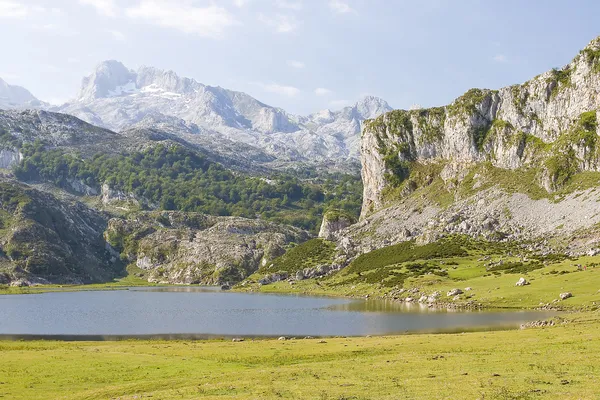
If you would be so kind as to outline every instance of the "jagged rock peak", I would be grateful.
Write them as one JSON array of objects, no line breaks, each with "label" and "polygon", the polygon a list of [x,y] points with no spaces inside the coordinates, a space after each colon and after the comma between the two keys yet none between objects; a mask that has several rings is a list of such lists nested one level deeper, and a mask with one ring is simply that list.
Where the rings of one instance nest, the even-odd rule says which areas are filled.
[{"label": "jagged rock peak", "polygon": [[384,113],[393,110],[386,101],[378,97],[368,95],[364,97],[360,100],[353,106],[357,111],[363,119],[369,119],[374,118]]},{"label": "jagged rock peak", "polygon": [[136,74],[131,70],[124,66],[121,62],[114,60],[107,60],[98,64],[93,73],[89,76],[83,78],[81,88],[78,96],[78,100],[83,101],[92,101],[99,98],[110,97],[121,93],[124,89],[128,88],[131,90],[135,89]]},{"label": "jagged rock peak", "polygon": [[205,86],[190,78],[180,77],[178,74],[171,70],[164,70],[153,67],[143,66],[138,69],[136,83],[138,88],[154,85],[158,88],[171,92],[182,94],[196,90]]}]

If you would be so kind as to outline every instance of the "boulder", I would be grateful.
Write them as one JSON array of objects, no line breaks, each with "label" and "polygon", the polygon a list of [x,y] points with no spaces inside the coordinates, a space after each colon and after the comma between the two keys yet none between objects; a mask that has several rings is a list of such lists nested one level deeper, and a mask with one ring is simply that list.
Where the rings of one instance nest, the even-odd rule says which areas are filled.
[{"label": "boulder", "polygon": [[570,292],[565,292],[560,294],[560,299],[563,300],[573,297],[572,293]]},{"label": "boulder", "polygon": [[525,286],[530,284],[525,278],[521,277],[516,283],[515,285],[518,286]]},{"label": "boulder", "polygon": [[447,297],[451,297],[456,296],[464,293],[463,292],[461,289],[456,288],[447,292]]}]

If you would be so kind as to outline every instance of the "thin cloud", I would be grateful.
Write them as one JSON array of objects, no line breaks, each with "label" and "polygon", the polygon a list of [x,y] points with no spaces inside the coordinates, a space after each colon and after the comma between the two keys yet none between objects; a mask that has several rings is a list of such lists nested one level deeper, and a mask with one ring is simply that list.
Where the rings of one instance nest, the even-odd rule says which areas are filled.
[{"label": "thin cloud", "polygon": [[341,14],[357,14],[356,10],[355,10],[346,3],[340,0],[330,0],[329,5],[330,9],[336,13]]},{"label": "thin cloud", "polygon": [[122,32],[115,30],[107,30],[107,34],[108,32],[113,38],[114,39],[118,41],[123,41],[127,38],[126,37]]},{"label": "thin cloud", "polygon": [[8,0],[0,0],[0,18],[24,18],[30,15],[35,12],[41,12],[45,11],[45,8],[38,6],[28,6],[24,5],[19,2]]},{"label": "thin cloud", "polygon": [[350,103],[351,102],[347,100],[343,100],[339,99],[341,100],[334,100],[329,102],[329,105],[333,107],[344,107],[349,105]]},{"label": "thin cloud", "polygon": [[498,54],[493,57],[493,61],[494,61],[498,63],[504,63],[508,62],[508,60],[506,56],[502,54]]},{"label": "thin cloud", "polygon": [[328,89],[324,88],[316,88],[315,91],[314,91],[317,96],[324,96],[332,94],[332,91]]},{"label": "thin cloud", "polygon": [[301,69],[305,68],[305,64],[303,62],[295,60],[288,60],[287,63],[288,66],[293,67],[291,68]]},{"label": "thin cloud", "polygon": [[289,16],[280,14],[276,14],[275,16],[268,16],[262,13],[260,13],[258,17],[259,21],[274,29],[278,33],[289,33],[295,31],[298,27],[298,23],[294,17]]},{"label": "thin cloud", "polygon": [[185,33],[198,35],[204,37],[217,38],[222,36],[227,29],[239,24],[239,22],[224,8],[215,5],[211,5],[206,7],[196,7],[188,5],[173,5],[172,3],[161,0],[142,0],[137,6],[126,9],[126,14],[129,18],[144,21],[159,26],[178,30]]},{"label": "thin cloud", "polygon": [[79,0],[80,4],[92,6],[99,14],[110,17],[116,17],[118,10],[118,8],[114,0]]},{"label": "thin cloud", "polygon": [[298,1],[279,0],[275,0],[275,5],[279,8],[283,9],[287,9],[297,11],[302,10],[303,6],[302,2]]},{"label": "thin cloud", "polygon": [[248,0],[233,0],[233,3],[236,7],[241,8],[245,6],[248,2]]},{"label": "thin cloud", "polygon": [[68,98],[62,97],[52,97],[50,98],[46,98],[42,100],[52,105],[59,106],[65,104],[68,100]]},{"label": "thin cloud", "polygon": [[16,79],[20,78],[20,75],[12,73],[6,72],[0,72],[0,78],[2,79],[9,80]]},{"label": "thin cloud", "polygon": [[275,83],[271,83],[267,84],[259,82],[253,82],[252,84],[256,85],[262,88],[266,92],[273,93],[281,95],[288,97],[294,97],[299,94],[301,90],[293,86],[283,85]]}]

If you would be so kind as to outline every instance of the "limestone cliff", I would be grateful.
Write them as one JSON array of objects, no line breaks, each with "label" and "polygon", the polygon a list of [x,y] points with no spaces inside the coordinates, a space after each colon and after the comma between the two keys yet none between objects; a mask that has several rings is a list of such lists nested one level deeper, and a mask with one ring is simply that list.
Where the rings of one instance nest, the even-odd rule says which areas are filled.
[{"label": "limestone cliff", "polygon": [[[596,38],[565,67],[547,72],[524,83],[496,90],[472,89],[446,107],[406,111],[396,110],[366,122],[362,133],[361,156],[364,191],[362,218],[381,208],[389,201],[395,201],[424,183],[415,179],[414,172],[421,165],[441,164],[441,169],[436,173],[449,180],[463,178],[473,164],[486,162],[497,168],[508,170],[536,168],[535,180],[549,192],[558,191],[575,173],[583,171],[598,171],[600,167],[597,136],[600,132],[597,122],[600,105],[600,38]],[[422,181],[432,180],[433,176],[423,176]],[[398,188],[395,195],[390,196]]]},{"label": "limestone cliff", "polygon": [[[361,140],[361,156],[364,191],[361,221],[338,234],[338,243],[349,256],[403,241],[431,242],[445,235],[462,234],[494,240],[534,240],[538,248],[552,244],[574,253],[587,251],[600,245],[600,235],[590,233],[600,221],[597,205],[600,200],[600,146],[598,121],[600,113],[600,37],[591,42],[565,67],[547,72],[524,83],[496,90],[471,89],[448,106],[407,111],[396,110],[365,122]],[[575,240],[583,234],[587,241]],[[546,241],[557,236],[560,240]]]}]

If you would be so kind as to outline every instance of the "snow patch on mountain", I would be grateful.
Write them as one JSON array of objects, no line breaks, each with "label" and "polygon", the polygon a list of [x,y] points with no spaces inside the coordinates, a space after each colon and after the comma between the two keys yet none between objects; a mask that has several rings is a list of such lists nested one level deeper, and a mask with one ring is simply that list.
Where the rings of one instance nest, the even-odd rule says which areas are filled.
[{"label": "snow patch on mountain", "polygon": [[74,115],[86,121],[120,132],[140,123],[152,115],[152,120],[166,123],[175,118],[197,126],[206,131],[219,133],[213,140],[225,139],[250,145],[283,160],[310,161],[332,159],[358,159],[361,126],[363,121],[391,110],[390,106],[382,99],[368,96],[351,106],[338,111],[323,110],[308,116],[289,115],[285,110],[267,105],[244,93],[206,85],[189,78],[181,77],[173,72],[145,66],[133,72],[118,61],[111,60],[100,63],[91,75],[83,79],[81,89],[76,99],[52,110]]}]

